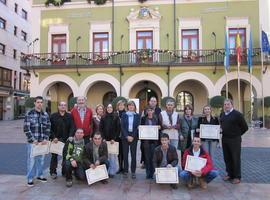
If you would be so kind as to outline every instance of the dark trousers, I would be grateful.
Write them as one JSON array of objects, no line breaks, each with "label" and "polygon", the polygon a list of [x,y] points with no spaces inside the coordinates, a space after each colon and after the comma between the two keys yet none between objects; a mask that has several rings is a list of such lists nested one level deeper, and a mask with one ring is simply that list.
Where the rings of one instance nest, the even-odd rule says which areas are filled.
[{"label": "dark trousers", "polygon": [[77,179],[81,180],[85,180],[86,178],[85,171],[81,163],[77,162],[77,167],[75,168],[72,166],[70,161],[68,160],[65,161],[66,175],[66,180],[72,180],[72,171],[74,171],[74,174]]},{"label": "dark trousers", "polygon": [[224,138],[223,136],[222,141],[223,154],[226,167],[227,175],[231,178],[237,178],[241,179],[241,141],[242,141],[241,137],[235,138]]},{"label": "dark trousers", "polygon": [[[53,154],[52,152],[51,157],[50,168],[50,172],[51,176],[53,174],[57,174],[58,157],[58,156],[57,154]],[[64,159],[62,161],[62,175],[66,174],[65,173],[65,170]]]},{"label": "dark trousers", "polygon": [[153,164],[153,159],[154,151],[157,145],[155,143],[148,141],[143,141],[143,148],[145,156],[144,155],[145,161],[146,174],[147,178],[152,178],[154,174],[154,169],[155,171]]},{"label": "dark trousers", "polygon": [[136,169],[136,159],[137,143],[137,139],[134,139],[131,143],[126,140],[127,139],[123,139],[122,142],[123,149],[124,163],[124,172],[128,173],[129,164],[128,161],[129,148],[131,152],[131,172],[134,173],[135,173]]},{"label": "dark trousers", "polygon": [[123,171],[124,167],[123,151],[122,141],[121,139],[117,142],[119,142],[119,152],[118,156],[119,166],[119,171]]},{"label": "dark trousers", "polygon": [[144,144],[143,146],[144,141],[141,140],[140,151],[141,149],[141,158],[140,163],[142,163],[140,164],[145,163],[145,157]]}]

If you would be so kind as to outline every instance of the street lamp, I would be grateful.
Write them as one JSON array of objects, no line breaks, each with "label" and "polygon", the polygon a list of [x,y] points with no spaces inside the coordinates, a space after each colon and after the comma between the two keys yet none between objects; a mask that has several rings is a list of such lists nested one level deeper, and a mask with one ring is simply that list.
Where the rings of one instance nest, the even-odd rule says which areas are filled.
[{"label": "street lamp", "polygon": [[217,56],[216,41],[216,36],[215,32],[212,32],[211,36],[214,37],[214,55],[215,67],[213,73],[214,74],[216,74],[217,62]]},{"label": "street lamp", "polygon": [[[32,42],[32,46],[33,48],[32,52],[34,55],[34,51],[35,49],[34,50],[35,44],[35,42],[39,41],[39,38],[35,38]],[[31,44],[31,43],[30,42],[30,44]]]},{"label": "street lamp", "polygon": [[76,68],[78,76],[82,75],[79,73],[77,62],[78,58],[78,43],[81,38],[81,36],[78,36],[76,39],[76,59],[75,57],[76,61]]}]

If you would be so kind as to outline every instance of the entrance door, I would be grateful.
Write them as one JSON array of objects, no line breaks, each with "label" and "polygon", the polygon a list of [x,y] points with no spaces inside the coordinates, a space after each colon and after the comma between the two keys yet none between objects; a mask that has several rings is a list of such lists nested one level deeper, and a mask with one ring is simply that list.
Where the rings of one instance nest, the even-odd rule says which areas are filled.
[{"label": "entrance door", "polygon": [[151,97],[156,97],[157,100],[158,98],[158,97],[155,91],[149,88],[145,88],[138,92],[137,96],[136,94],[136,99],[137,97],[140,101],[140,108],[139,112],[142,113],[142,112],[145,108],[147,106],[148,102],[149,101]]}]

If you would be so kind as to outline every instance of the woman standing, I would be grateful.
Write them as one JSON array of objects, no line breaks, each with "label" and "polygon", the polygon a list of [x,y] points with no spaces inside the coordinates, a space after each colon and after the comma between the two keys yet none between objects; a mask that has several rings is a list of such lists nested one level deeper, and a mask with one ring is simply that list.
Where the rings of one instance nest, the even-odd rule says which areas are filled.
[{"label": "woman standing", "polygon": [[190,105],[185,105],[184,110],[184,114],[183,116],[180,120],[180,131],[181,149],[181,153],[183,154],[185,150],[191,146],[192,136],[195,132],[198,126],[198,119],[193,116],[193,107]]},{"label": "woman standing", "polygon": [[124,177],[127,178],[128,171],[129,165],[128,160],[129,148],[131,152],[131,167],[132,179],[136,179],[136,173],[135,175],[136,169],[136,159],[138,135],[138,127],[140,124],[140,118],[139,114],[136,113],[136,106],[134,101],[129,101],[127,104],[127,112],[122,116],[121,125],[121,135],[123,151],[124,159]]},{"label": "woman standing", "polygon": [[[200,125],[202,124],[215,125],[219,125],[219,122],[217,117],[212,116],[212,111],[210,106],[208,105],[207,105],[203,107],[203,116],[198,118],[198,127],[196,131],[196,132],[200,132]],[[215,154],[216,149],[218,142],[218,140],[216,139],[201,139],[202,141],[203,148],[207,151],[212,158]]]},{"label": "woman standing", "polygon": [[[146,179],[153,179],[154,172],[155,170],[153,164],[153,157],[155,148],[158,146],[158,140],[143,140],[143,148],[145,156],[144,155],[145,161],[146,175]],[[158,119],[156,115],[155,116],[155,111],[153,108],[149,107],[148,106],[145,110],[145,116],[142,117],[141,121],[141,125],[157,126],[158,125]]]},{"label": "woman standing", "polygon": [[[105,115],[101,118],[99,128],[103,139],[112,144],[114,144],[119,137],[120,133],[120,120],[117,114],[112,111],[114,111],[113,108],[112,104],[108,104],[107,108],[106,106],[106,111]],[[116,174],[118,166],[117,161],[117,155],[115,154],[109,154],[108,157],[110,165],[109,168],[108,173],[109,171],[109,176],[112,177]]]},{"label": "woman standing", "polygon": [[95,112],[96,110],[96,114],[93,118],[93,134],[92,134],[93,136],[95,132],[99,131],[99,126],[102,115],[103,117],[104,111],[104,106],[102,104],[98,104],[96,107]]}]

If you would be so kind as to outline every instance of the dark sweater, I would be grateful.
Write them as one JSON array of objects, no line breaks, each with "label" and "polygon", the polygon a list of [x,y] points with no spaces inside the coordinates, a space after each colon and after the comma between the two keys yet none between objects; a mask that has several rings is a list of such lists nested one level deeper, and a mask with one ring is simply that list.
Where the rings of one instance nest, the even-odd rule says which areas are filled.
[{"label": "dark sweater", "polygon": [[248,129],[247,123],[246,122],[243,116],[239,111],[235,110],[234,110],[231,112],[227,115],[225,115],[224,111],[220,116],[220,122],[222,130],[223,138],[234,138],[241,137]]},{"label": "dark sweater", "polygon": [[118,115],[111,113],[112,114],[107,113],[104,117],[102,117],[99,125],[99,129],[102,135],[103,139],[104,139],[107,141],[113,140],[117,140],[119,138],[120,134],[121,127],[120,124],[120,119],[118,116]]}]

